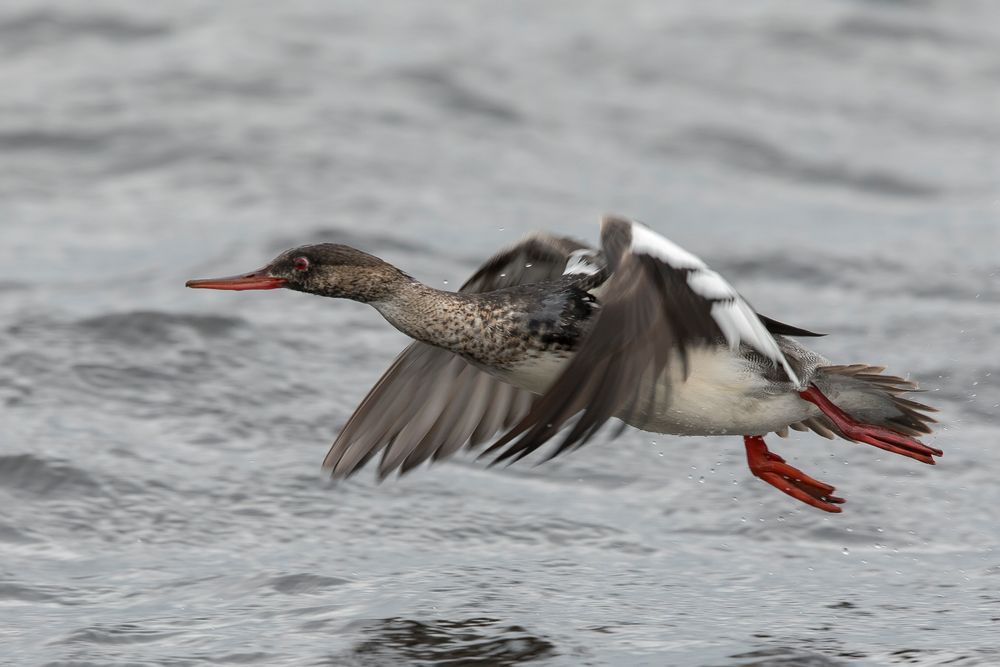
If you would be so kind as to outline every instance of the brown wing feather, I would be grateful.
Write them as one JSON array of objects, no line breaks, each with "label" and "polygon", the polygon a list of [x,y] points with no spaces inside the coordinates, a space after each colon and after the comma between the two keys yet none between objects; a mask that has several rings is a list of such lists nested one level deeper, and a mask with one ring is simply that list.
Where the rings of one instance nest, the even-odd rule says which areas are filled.
[{"label": "brown wing feather", "polygon": [[520,422],[483,454],[500,451],[494,461],[518,460],[538,448],[576,417],[575,423],[549,458],[586,443],[611,417],[629,414],[638,408],[642,400],[652,402],[659,398],[653,395],[639,396],[638,389],[655,385],[669,364],[677,361],[686,368],[687,351],[691,346],[716,344],[723,335],[711,312],[711,303],[688,290],[686,273],[647,256],[626,253],[629,242],[627,227],[606,223],[601,234],[608,266],[615,271],[602,297],[602,305],[592,330],[560,376]]},{"label": "brown wing feather", "polygon": [[559,237],[543,233],[534,233],[516,244],[499,252],[478,269],[460,288],[459,292],[481,293],[518,285],[530,284],[558,278],[563,272],[571,253],[577,250],[587,249],[589,247],[568,237]]},{"label": "brown wing feather", "polygon": [[[532,398],[529,393],[507,385],[470,365],[450,352],[416,342],[403,350],[350,417],[326,456],[323,465],[336,477],[347,477],[359,469],[378,452],[383,451],[378,473],[383,478],[396,470],[403,474],[428,459],[437,460],[448,457],[466,445],[475,446],[491,440],[497,432],[514,424],[526,414]],[[485,292],[511,286],[555,279],[561,275],[572,252],[587,247],[573,240],[544,234],[535,234],[490,258],[461,288],[462,292]]]}]

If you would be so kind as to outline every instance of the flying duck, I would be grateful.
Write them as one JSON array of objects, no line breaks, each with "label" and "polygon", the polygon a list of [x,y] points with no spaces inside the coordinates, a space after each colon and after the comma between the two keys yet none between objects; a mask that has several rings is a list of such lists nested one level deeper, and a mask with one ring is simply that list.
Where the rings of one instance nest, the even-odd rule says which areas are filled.
[{"label": "flying duck", "polygon": [[931,430],[933,408],[905,397],[917,384],[867,364],[835,365],[794,339],[821,335],[762,316],[720,275],[700,259],[639,222],[616,216],[603,218],[599,250],[565,237],[537,232],[490,258],[456,293],[434,289],[376,257],[349,246],[323,243],[289,249],[262,269],[233,277],[187,281],[187,287],[225,290],[288,289],[369,303],[393,326],[416,341],[403,350],[349,418],[323,462],[336,479],[350,476],[381,451],[378,475],[403,474],[427,460],[445,459],[464,447],[481,449],[496,462],[519,460],[553,439],[548,459],[584,445],[612,418],[640,430],[684,436],[741,435],[752,474],[797,500],[829,513],[842,511],[834,487],[805,474],[768,449],[763,437],[772,432],[785,438],[790,428],[867,444],[932,465],[942,452],[915,439]]}]

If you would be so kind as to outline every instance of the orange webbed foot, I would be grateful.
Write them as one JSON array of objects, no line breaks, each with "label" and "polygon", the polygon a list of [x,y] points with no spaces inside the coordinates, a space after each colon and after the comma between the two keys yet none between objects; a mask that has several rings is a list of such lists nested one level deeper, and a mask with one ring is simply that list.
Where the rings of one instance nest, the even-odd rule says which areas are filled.
[{"label": "orange webbed foot", "polygon": [[843,510],[838,506],[846,501],[831,494],[836,490],[833,486],[815,479],[785,462],[781,456],[769,451],[763,438],[759,436],[744,436],[748,462],[751,472],[760,479],[796,499],[815,508],[832,513],[839,513]]},{"label": "orange webbed foot", "polygon": [[908,457],[932,465],[936,464],[933,457],[943,455],[942,450],[928,446],[914,438],[881,426],[861,423],[839,408],[814,385],[810,385],[807,389],[799,393],[800,397],[820,408],[823,413],[841,432],[848,439],[869,444],[881,449]]}]

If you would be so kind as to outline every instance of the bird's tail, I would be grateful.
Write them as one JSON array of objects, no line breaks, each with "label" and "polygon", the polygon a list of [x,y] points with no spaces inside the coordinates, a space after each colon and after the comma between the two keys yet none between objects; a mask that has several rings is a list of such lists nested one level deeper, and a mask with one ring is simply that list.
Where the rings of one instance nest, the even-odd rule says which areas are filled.
[{"label": "bird's tail", "polygon": [[[812,382],[824,394],[842,410],[861,422],[886,428],[904,435],[915,437],[932,432],[932,424],[938,423],[929,413],[937,412],[936,408],[905,398],[905,394],[920,391],[914,382],[897,376],[883,375],[884,368],[862,364],[827,366],[818,368]],[[829,439],[843,435],[826,416],[820,415],[791,425],[792,429],[803,431],[811,430]],[[778,435],[787,436],[787,431]]]}]

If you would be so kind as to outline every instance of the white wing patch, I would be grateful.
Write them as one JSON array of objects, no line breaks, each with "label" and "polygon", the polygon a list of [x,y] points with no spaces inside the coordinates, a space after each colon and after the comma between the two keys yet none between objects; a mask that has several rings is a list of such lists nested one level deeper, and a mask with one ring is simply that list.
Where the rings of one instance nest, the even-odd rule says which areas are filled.
[{"label": "white wing patch", "polygon": [[638,222],[631,221],[631,230],[632,238],[631,249],[633,253],[644,254],[654,257],[677,269],[707,269],[707,265],[699,258]]},{"label": "white wing patch", "polygon": [[721,275],[708,268],[693,270],[689,273],[687,281],[690,288],[699,295],[705,298],[714,300],[731,299],[738,296],[734,289]]},{"label": "white wing patch", "polygon": [[801,386],[798,378],[772,336],[749,305],[720,274],[712,270],[699,258],[640,223],[632,221],[631,226],[632,240],[630,248],[632,253],[654,257],[675,269],[687,270],[687,285],[694,293],[711,302],[711,315],[722,332],[731,349],[737,349],[741,343],[745,343],[776,363],[782,366],[790,380],[797,386]]},{"label": "white wing patch", "polygon": [[592,275],[597,273],[602,269],[596,258],[596,251],[589,249],[580,249],[571,253],[565,269],[562,275],[579,274]]}]

